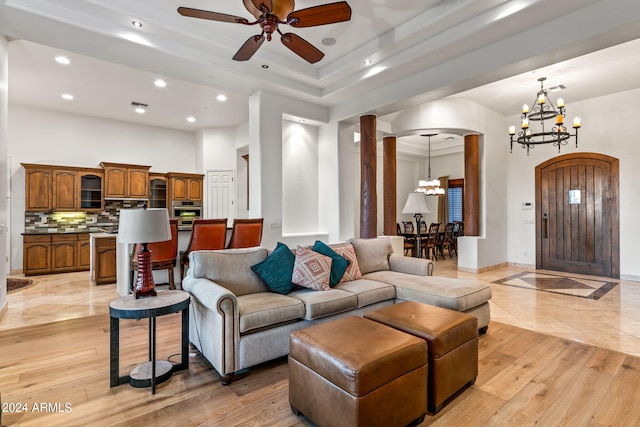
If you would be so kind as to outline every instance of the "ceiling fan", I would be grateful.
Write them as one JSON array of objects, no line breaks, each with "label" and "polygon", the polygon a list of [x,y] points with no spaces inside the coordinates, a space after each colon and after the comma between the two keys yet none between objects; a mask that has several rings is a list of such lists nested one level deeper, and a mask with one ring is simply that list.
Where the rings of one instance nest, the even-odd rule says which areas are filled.
[{"label": "ceiling fan", "polygon": [[233,59],[239,61],[245,61],[251,58],[265,40],[271,41],[273,32],[280,34],[282,43],[292,51],[310,63],[315,63],[321,60],[324,56],[323,52],[301,37],[293,33],[282,33],[278,27],[279,24],[285,24],[297,28],[311,27],[347,21],[351,19],[351,9],[347,2],[343,1],[311,7],[295,11],[294,0],[243,0],[245,8],[255,17],[255,21],[251,22],[245,18],[219,13],[184,7],[178,7],[178,13],[184,16],[223,22],[227,22],[248,25],[259,25],[262,30],[261,34],[250,37],[235,54]]}]

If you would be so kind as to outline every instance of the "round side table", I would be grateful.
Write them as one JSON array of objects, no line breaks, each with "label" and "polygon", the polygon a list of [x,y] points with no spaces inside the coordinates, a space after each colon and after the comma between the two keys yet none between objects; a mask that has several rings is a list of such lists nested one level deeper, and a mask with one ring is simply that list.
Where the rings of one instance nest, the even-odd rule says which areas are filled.
[{"label": "round side table", "polygon": [[[190,301],[190,294],[181,290],[170,290],[158,292],[157,296],[136,299],[134,295],[128,295],[114,300],[110,304],[110,386],[113,387],[128,382],[135,387],[150,387],[153,395],[156,391],[156,385],[170,378],[173,372],[188,368],[188,350],[189,320],[188,309]],[[120,376],[119,371],[119,319],[140,319],[149,318],[149,361],[134,368],[128,375]],[[156,361],[156,317],[179,312],[182,312],[181,324],[182,328],[181,363],[174,365],[168,361]]]}]

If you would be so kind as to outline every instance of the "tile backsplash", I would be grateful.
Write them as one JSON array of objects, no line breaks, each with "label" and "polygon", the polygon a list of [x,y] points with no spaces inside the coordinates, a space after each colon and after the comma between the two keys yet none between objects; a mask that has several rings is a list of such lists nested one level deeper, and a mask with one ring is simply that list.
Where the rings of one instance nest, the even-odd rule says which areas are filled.
[{"label": "tile backsplash", "polygon": [[25,232],[47,232],[51,233],[60,232],[70,232],[87,230],[96,232],[98,228],[114,228],[118,226],[120,209],[137,208],[143,208],[144,201],[130,200],[106,200],[104,210],[101,212],[84,213],[80,212],[25,212]]}]

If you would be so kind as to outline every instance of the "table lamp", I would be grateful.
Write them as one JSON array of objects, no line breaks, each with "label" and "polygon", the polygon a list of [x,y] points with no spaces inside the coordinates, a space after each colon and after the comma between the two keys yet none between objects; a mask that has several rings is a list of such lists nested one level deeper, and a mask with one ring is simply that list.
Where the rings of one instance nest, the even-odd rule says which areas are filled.
[{"label": "table lamp", "polygon": [[138,253],[137,266],[137,277],[134,289],[136,299],[143,297],[156,296],[155,286],[151,266],[151,252],[148,248],[148,243],[171,240],[171,231],[168,212],[166,208],[153,208],[147,209],[146,206],[142,209],[120,209],[119,225],[117,237],[118,242],[122,243],[141,244],[143,249]]},{"label": "table lamp", "polygon": [[423,213],[432,213],[427,205],[426,194],[422,192],[411,192],[408,196],[407,200],[404,207],[402,211],[403,214],[414,214],[416,222],[416,239],[418,250],[417,254],[420,254],[420,223]]}]

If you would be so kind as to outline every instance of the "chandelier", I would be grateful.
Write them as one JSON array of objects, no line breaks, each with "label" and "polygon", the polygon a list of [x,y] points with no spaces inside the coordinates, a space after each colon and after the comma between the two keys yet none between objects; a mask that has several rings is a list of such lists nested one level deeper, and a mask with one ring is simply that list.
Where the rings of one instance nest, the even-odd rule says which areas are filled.
[{"label": "chandelier", "polygon": [[419,185],[415,192],[420,192],[424,193],[428,196],[433,195],[441,195],[445,194],[445,190],[440,187],[440,181],[437,179],[431,179],[431,137],[438,134],[425,134],[420,136],[429,137],[428,144],[428,180],[419,180]]},{"label": "chandelier", "polygon": [[[510,144],[510,153],[512,150],[514,141],[522,145],[527,151],[527,155],[529,155],[529,150],[540,144],[551,144],[558,147],[558,153],[562,145],[566,145],[570,137],[574,135],[576,147],[578,146],[578,130],[581,126],[580,118],[576,117],[573,122],[573,128],[576,132],[573,135],[568,132],[564,122],[566,110],[564,102],[562,98],[558,98],[557,106],[556,108],[548,97],[547,92],[542,85],[547,77],[542,77],[537,80],[540,82],[540,89],[537,94],[533,107],[530,112],[528,104],[523,105],[521,120],[521,131],[519,131],[515,140],[516,131],[514,126],[509,126]],[[530,127],[531,122],[539,122],[540,131],[534,132]],[[545,121],[551,119],[554,121],[549,130],[545,130]]]}]

